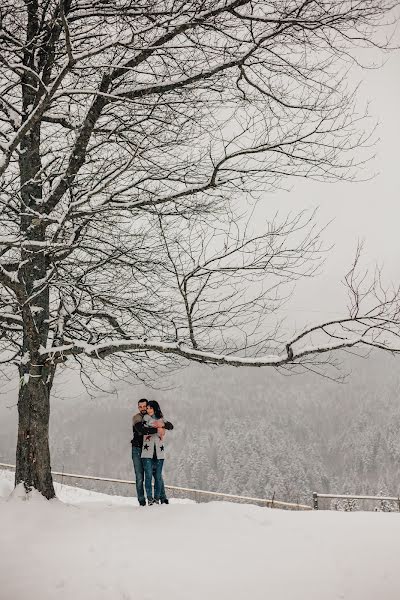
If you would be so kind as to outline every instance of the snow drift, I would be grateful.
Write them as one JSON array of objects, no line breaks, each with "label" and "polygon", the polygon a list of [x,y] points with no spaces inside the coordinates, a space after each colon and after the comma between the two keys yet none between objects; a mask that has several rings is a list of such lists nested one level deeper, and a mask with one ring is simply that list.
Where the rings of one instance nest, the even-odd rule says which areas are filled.
[{"label": "snow drift", "polygon": [[13,474],[3,471],[0,475],[0,600],[206,600],[267,600],[377,600],[397,600],[400,596],[400,577],[398,565],[400,546],[400,514],[390,513],[293,512],[220,502],[198,504],[188,501],[174,501],[168,506],[138,507],[136,499],[109,496],[56,484],[58,499],[49,502],[36,493],[23,502],[18,489],[11,494]]}]

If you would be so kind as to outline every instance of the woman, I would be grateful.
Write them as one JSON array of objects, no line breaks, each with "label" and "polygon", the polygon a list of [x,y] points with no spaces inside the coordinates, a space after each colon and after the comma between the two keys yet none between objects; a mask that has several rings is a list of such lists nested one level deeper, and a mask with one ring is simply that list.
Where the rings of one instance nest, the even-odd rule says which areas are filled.
[{"label": "woman", "polygon": [[[160,501],[162,486],[162,471],[164,463],[165,451],[165,443],[164,439],[165,431],[165,423],[162,412],[157,401],[149,401],[147,407],[147,415],[143,416],[144,432],[146,431],[146,427],[157,428],[157,432],[149,434],[144,433],[142,451],[141,455],[144,473],[146,495],[149,506]],[[152,489],[152,479],[154,475],[154,497]]]}]

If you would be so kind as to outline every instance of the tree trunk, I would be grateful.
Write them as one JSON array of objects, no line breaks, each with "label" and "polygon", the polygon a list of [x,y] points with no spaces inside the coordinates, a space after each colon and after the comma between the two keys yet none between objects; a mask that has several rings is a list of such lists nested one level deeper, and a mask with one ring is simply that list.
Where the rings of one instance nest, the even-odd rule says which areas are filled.
[{"label": "tree trunk", "polygon": [[[49,287],[45,284],[49,261],[45,249],[41,244],[45,243],[47,222],[43,204],[41,145],[41,125],[38,121],[22,139],[20,145],[19,163],[21,198],[20,230],[24,239],[33,245],[22,248],[19,272],[18,301],[22,311],[23,327],[22,359],[19,370],[20,382],[18,405],[19,419],[16,458],[16,469],[15,484],[23,483],[27,492],[34,488],[50,499],[55,496],[51,473],[49,441],[50,392],[56,366],[47,364],[41,355],[41,348],[46,347],[49,328]],[[23,54],[23,63],[26,68],[21,79],[22,87],[22,123],[26,119],[33,106],[37,105],[43,92],[34,73],[39,70],[37,41],[40,37],[40,15],[38,0],[27,0],[26,5],[27,28],[26,33],[27,42]]]},{"label": "tree trunk", "polygon": [[19,423],[16,456],[16,466],[15,485],[23,483],[27,492],[34,488],[43,494],[49,500],[55,496],[51,472],[49,445],[49,434],[50,394],[51,384],[46,382],[40,374],[36,378],[31,375],[22,374],[18,403]]}]

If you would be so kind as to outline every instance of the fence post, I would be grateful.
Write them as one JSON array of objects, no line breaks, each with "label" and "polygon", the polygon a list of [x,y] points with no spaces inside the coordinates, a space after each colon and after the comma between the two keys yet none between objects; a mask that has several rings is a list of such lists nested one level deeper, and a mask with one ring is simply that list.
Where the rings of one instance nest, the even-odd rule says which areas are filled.
[{"label": "fence post", "polygon": [[318,510],[319,509],[318,502],[318,494],[315,492],[313,492],[313,508],[314,510]]},{"label": "fence post", "polygon": [[275,491],[275,490],[273,491],[272,500],[270,504],[270,508],[273,508],[274,507]]}]

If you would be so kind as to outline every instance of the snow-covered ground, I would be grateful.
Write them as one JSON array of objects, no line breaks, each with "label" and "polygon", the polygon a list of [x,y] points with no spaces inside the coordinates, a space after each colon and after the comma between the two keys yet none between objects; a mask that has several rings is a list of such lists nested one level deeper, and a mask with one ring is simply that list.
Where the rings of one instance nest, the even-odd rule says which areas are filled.
[{"label": "snow-covered ground", "polygon": [[188,501],[174,501],[168,506],[139,507],[134,499],[115,497],[57,484],[58,500],[48,501],[36,494],[24,502],[12,489],[13,473],[0,470],[0,600],[292,600],[400,600],[400,513],[293,512],[220,502],[198,504]]}]

